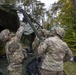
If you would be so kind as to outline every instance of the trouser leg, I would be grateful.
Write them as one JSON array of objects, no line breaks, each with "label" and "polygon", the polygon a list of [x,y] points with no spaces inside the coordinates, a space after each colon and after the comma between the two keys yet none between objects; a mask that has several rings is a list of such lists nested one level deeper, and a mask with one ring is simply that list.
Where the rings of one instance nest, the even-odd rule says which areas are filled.
[{"label": "trouser leg", "polygon": [[8,68],[8,71],[9,75],[22,75],[22,64],[16,65],[12,65],[10,64]]}]

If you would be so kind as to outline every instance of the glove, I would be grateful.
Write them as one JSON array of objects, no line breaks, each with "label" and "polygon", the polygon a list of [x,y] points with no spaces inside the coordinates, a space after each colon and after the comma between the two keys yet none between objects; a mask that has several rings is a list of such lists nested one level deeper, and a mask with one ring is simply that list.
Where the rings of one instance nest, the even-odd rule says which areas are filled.
[{"label": "glove", "polygon": [[76,56],[73,57],[74,62],[76,62]]},{"label": "glove", "polygon": [[69,60],[72,62],[74,62],[74,58],[73,57]]},{"label": "glove", "polygon": [[71,58],[70,61],[72,62],[76,62],[76,56],[75,56]]}]

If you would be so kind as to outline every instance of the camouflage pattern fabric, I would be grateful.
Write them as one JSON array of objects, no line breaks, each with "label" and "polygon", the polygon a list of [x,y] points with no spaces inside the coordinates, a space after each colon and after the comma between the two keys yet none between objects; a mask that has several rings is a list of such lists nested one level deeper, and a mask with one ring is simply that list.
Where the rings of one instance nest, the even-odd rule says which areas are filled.
[{"label": "camouflage pattern fabric", "polygon": [[23,48],[22,48],[20,43],[12,40],[10,42],[6,44],[6,52],[7,58],[9,63],[21,64],[24,57],[23,52]]},{"label": "camouflage pattern fabric", "polygon": [[40,71],[41,75],[64,75],[63,72],[64,71],[48,71],[50,70],[41,69]]},{"label": "camouflage pattern fabric", "polygon": [[0,36],[0,40],[5,41],[7,40],[10,33],[11,32],[7,29],[5,29],[1,31]]},{"label": "camouflage pattern fabric", "polygon": [[66,43],[61,40],[58,36],[53,36],[55,37],[50,37],[45,40],[43,40],[45,41],[41,43],[38,48],[38,54],[41,55],[43,54],[44,59],[43,57],[41,68],[44,69],[54,71],[63,71],[63,60],[66,54],[67,54],[66,58],[68,55],[68,59],[66,60],[68,60],[73,56],[72,52],[68,47]]},{"label": "camouflage pattern fabric", "polygon": [[8,69],[8,71],[9,75],[22,75],[22,64],[18,64],[18,65],[11,63],[13,64],[9,64]]},{"label": "camouflage pattern fabric", "polygon": [[[40,41],[38,37],[37,36],[34,40],[33,44],[32,45],[34,52],[37,54],[38,47],[40,43]],[[46,37],[42,37],[43,41],[45,38]]]},{"label": "camouflage pattern fabric", "polygon": [[37,50],[40,43],[38,37],[37,39],[37,35],[32,45],[34,52],[37,53]]},{"label": "camouflage pattern fabric", "polygon": [[[37,35],[33,42],[32,46],[35,53],[37,53],[38,45],[39,47],[40,42],[39,37],[38,39]],[[41,36],[43,40],[47,38],[47,35],[50,33],[45,31],[47,30],[45,29],[39,29],[38,31]]]},{"label": "camouflage pattern fabric", "polygon": [[65,35],[65,32],[63,28],[59,27],[56,27],[55,29],[56,33],[62,37],[62,39]]},{"label": "camouflage pattern fabric", "polygon": [[57,34],[58,35],[62,38],[65,36],[65,33],[64,29],[59,26],[57,27],[53,27],[51,30],[51,34],[49,35],[53,35]]},{"label": "camouflage pattern fabric", "polygon": [[22,35],[24,31],[25,25],[23,22],[20,27],[17,31],[15,36],[12,38],[11,39],[11,40],[6,43],[6,47],[5,45],[7,59],[9,63],[8,69],[9,75],[22,75],[22,62],[24,58],[23,49],[20,43],[20,40]]}]

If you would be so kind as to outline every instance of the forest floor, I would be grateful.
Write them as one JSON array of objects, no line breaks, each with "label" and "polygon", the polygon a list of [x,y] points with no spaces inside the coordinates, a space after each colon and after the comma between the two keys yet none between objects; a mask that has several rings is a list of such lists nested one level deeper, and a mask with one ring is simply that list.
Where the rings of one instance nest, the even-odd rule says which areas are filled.
[{"label": "forest floor", "polygon": [[70,62],[66,62],[64,65],[64,70],[66,74],[67,75],[76,75],[76,63]]}]

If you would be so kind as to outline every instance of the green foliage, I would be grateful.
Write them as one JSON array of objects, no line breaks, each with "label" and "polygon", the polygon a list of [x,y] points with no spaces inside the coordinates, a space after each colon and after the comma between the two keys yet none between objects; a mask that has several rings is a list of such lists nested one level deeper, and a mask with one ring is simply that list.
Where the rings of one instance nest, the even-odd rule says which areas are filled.
[{"label": "green foliage", "polygon": [[74,24],[75,21],[74,16],[74,8],[72,0],[68,0],[70,1],[68,2],[64,0],[63,0],[63,4],[60,15],[59,14],[59,19],[61,19],[61,24],[69,26],[69,27]]},{"label": "green foliage", "polygon": [[68,45],[72,51],[76,52],[76,31],[72,30],[73,29],[69,29],[66,31],[66,35],[64,40],[68,43]]},{"label": "green foliage", "polygon": [[73,0],[67,0],[69,1],[65,0],[60,0],[62,4],[61,12],[60,13],[58,17],[59,21],[60,21],[61,25],[66,26],[67,30],[66,28],[66,35],[64,40],[68,43],[68,46],[72,49],[70,50],[76,51],[75,49],[76,47],[76,24],[75,26],[76,22],[76,21],[74,17],[75,11],[74,12],[74,7]]}]

